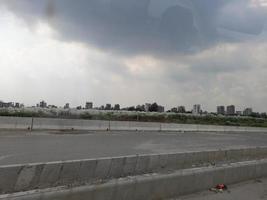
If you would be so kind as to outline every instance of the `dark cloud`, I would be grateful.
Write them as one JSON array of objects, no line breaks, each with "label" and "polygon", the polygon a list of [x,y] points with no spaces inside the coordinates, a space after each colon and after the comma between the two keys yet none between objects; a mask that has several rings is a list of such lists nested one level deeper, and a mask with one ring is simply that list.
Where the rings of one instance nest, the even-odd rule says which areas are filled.
[{"label": "dark cloud", "polygon": [[162,0],[64,0],[5,0],[0,3],[7,5],[9,9],[33,24],[35,21],[44,20],[51,24],[59,33],[60,39],[78,41],[90,44],[108,51],[117,52],[124,54],[140,54],[144,53],[155,54],[171,54],[177,52],[181,52],[185,53],[197,51],[223,41],[235,41],[228,33],[227,37],[217,30],[222,29],[248,34],[257,35],[261,33],[264,27],[266,20],[266,13],[264,8],[250,6],[250,0],[235,0],[231,1],[219,0],[167,0],[163,2]]}]

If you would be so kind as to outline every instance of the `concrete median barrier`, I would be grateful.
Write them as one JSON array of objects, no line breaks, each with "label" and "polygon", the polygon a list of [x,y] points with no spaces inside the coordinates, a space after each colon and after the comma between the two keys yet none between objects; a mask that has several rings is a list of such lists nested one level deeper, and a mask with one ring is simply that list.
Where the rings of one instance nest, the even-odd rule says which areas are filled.
[{"label": "concrete median barrier", "polygon": [[29,129],[38,130],[86,130],[101,131],[105,130],[122,131],[176,131],[181,132],[179,131],[209,132],[262,132],[267,133],[267,128],[244,127],[226,126],[199,125],[189,124],[160,123],[151,122],[117,121],[93,120],[67,119],[43,118],[36,118],[4,117],[0,117],[0,129],[25,130]]},{"label": "concrete median barrier", "polygon": [[0,166],[0,193],[4,194],[37,189],[42,189],[61,186],[77,186],[85,184],[101,183],[101,182],[116,178],[122,178],[128,176],[134,176],[155,173],[168,173],[172,171],[189,168],[194,168],[198,167],[219,165],[229,163],[267,158],[267,147],[263,148],[240,149],[234,150],[212,151],[167,154],[151,155],[141,155],[121,157],[94,159],[58,162],[42,163],[23,165]]},{"label": "concrete median barrier", "polygon": [[228,184],[232,184],[253,179],[261,178],[267,176],[267,159],[261,159],[263,160],[241,162],[217,166],[213,166],[197,168],[183,169],[164,174],[154,174],[123,178],[119,180],[111,180],[101,184],[91,185],[87,185],[71,188],[54,188],[43,190],[36,190],[25,193],[18,193],[6,195],[0,195],[0,199],[19,200],[64,200],[125,200],[151,200],[175,198],[180,196],[197,192],[211,188],[220,183]]}]

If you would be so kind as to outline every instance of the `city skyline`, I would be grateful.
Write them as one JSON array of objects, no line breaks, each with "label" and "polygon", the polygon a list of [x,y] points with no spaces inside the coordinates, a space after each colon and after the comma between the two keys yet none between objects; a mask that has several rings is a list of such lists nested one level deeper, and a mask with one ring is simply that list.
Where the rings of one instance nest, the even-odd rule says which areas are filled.
[{"label": "city skyline", "polygon": [[[24,108],[22,107],[30,108],[34,107],[45,108],[62,108],[66,109],[87,110],[93,109],[102,110],[124,110],[133,111],[131,110],[133,107],[137,111],[141,111],[150,112],[150,108],[153,103],[142,103],[137,105],[133,105],[121,106],[121,104],[117,103],[114,104],[108,103],[100,105],[96,105],[91,101],[87,101],[83,104],[77,105],[73,105],[73,106],[69,103],[65,103],[63,106],[61,105],[50,104],[43,100],[42,100],[34,105],[25,106],[25,104],[20,102],[5,102],[0,99],[0,108],[10,107],[19,108]],[[171,107],[167,105],[161,105],[153,102],[157,104],[156,112],[163,112],[186,113],[190,113],[198,115],[198,114],[213,113],[213,114],[230,116],[233,115],[243,115],[248,116],[254,113],[263,114],[267,113],[263,111],[255,111],[253,107],[243,107],[240,109],[236,109],[242,106],[230,105],[225,106],[223,105],[218,105],[215,111],[206,110],[202,108],[202,105],[198,104],[194,104],[191,108],[186,106],[182,105]]]}]

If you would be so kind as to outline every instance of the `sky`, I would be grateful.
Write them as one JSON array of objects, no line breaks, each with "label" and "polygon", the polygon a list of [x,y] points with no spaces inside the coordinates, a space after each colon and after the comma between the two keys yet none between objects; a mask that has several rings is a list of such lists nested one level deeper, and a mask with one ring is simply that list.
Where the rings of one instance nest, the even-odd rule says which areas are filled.
[{"label": "sky", "polygon": [[267,0],[130,0],[0,0],[0,100],[21,102],[27,105],[34,105],[42,100],[60,106],[68,102],[72,106],[84,105],[86,101],[92,101],[96,107],[108,103],[114,104],[119,103],[122,107],[143,104],[147,102],[156,102],[169,108],[184,105],[188,110],[192,108],[193,104],[201,104],[204,110],[215,111],[217,105],[236,105],[238,111],[250,106],[256,111],[267,112],[267,88]]}]

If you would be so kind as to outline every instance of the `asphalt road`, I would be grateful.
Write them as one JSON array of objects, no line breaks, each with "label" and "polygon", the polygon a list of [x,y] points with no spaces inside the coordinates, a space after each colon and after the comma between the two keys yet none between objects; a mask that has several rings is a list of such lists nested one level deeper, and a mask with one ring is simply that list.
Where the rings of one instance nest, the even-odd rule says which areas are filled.
[{"label": "asphalt road", "polygon": [[80,134],[53,134],[50,132],[35,132],[31,133],[19,132],[6,132],[0,131],[0,165],[18,164],[27,163],[82,159],[115,156],[156,153],[183,152],[190,151],[207,150],[240,148],[262,146],[267,146],[267,134],[261,133],[171,133],[149,132],[111,132]]}]

